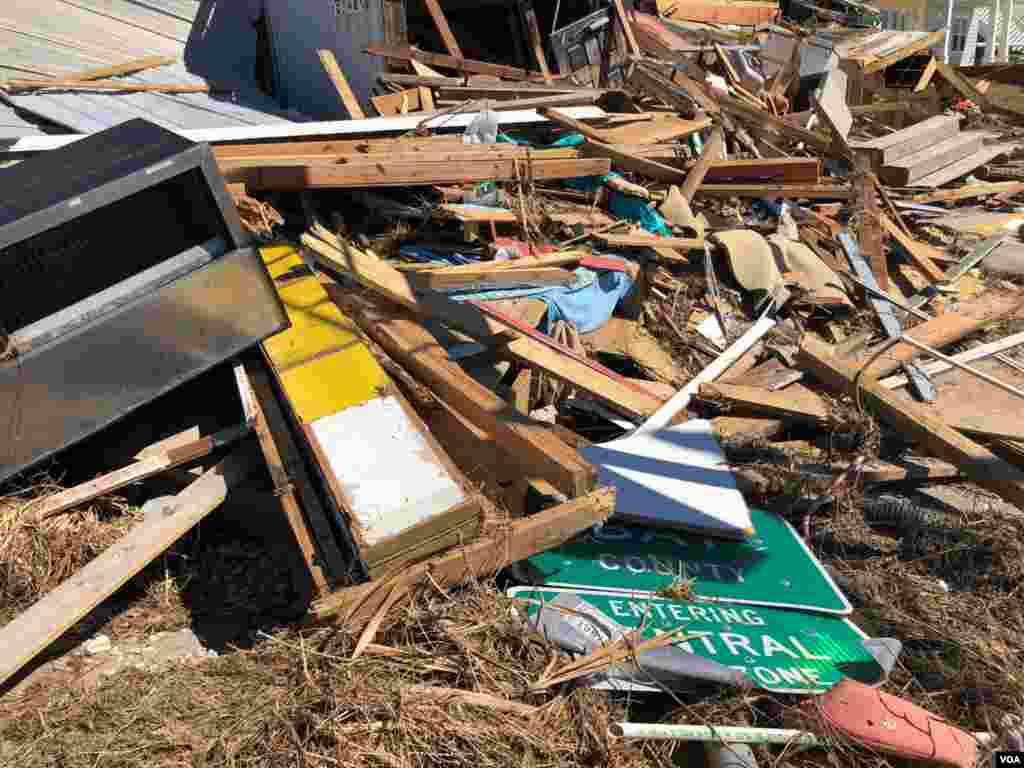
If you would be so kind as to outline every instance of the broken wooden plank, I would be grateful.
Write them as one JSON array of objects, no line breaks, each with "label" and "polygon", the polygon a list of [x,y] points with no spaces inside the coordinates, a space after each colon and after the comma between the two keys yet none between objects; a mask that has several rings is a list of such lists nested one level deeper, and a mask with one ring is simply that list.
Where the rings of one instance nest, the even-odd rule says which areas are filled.
[{"label": "broken wooden plank", "polygon": [[526,169],[520,160],[469,160],[455,166],[449,163],[406,162],[388,163],[371,161],[359,164],[331,165],[299,164],[291,166],[265,167],[239,169],[230,173],[232,180],[244,182],[250,190],[300,191],[310,189],[332,189],[356,187],[428,186],[438,184],[457,184],[488,181],[514,181],[526,175],[536,180],[570,178],[584,176],[602,176],[610,171],[611,163],[606,159],[532,159]]},{"label": "broken wooden plank", "polygon": [[719,416],[711,420],[712,429],[720,439],[732,441],[745,441],[768,440],[778,438],[788,429],[782,420],[756,417]]},{"label": "broken wooden plank", "polygon": [[248,424],[228,428],[213,435],[197,439],[183,446],[170,449],[165,452],[144,458],[127,466],[47,497],[33,503],[33,516],[38,521],[57,515],[131,484],[141,481],[205,456],[245,436],[251,430]]},{"label": "broken wooden plank", "polygon": [[540,69],[546,83],[550,84],[552,81],[551,72],[544,51],[544,46],[537,20],[536,14],[532,6],[524,8],[524,12],[529,42],[536,61]]},{"label": "broken wooden plank", "polygon": [[829,347],[806,334],[798,352],[799,364],[830,388],[860,399],[883,420],[898,430],[903,437],[920,443],[935,455],[955,465],[969,478],[983,487],[988,488],[1019,508],[1024,509],[1024,472],[999,458],[989,450],[963,436],[936,416],[933,410],[903,398],[881,387],[875,379],[867,376],[858,376],[858,368],[848,362],[833,355]]},{"label": "broken wooden plank", "polygon": [[163,56],[147,56],[116,65],[86,70],[68,75],[67,79],[75,81],[85,81],[116,77],[132,74],[146,70],[169,65],[175,63],[175,58]]},{"label": "broken wooden plank", "polygon": [[800,422],[815,425],[828,421],[830,414],[828,405],[823,398],[800,384],[794,384],[779,392],[774,392],[761,388],[736,384],[715,383],[701,385],[697,393],[701,399],[726,403],[740,415],[758,415],[790,422]]},{"label": "broken wooden plank", "polygon": [[383,44],[370,44],[363,51],[371,55],[406,61],[416,60],[431,65],[461,71],[478,73],[513,80],[526,80],[533,74],[524,69],[429,52],[406,46],[394,46]]},{"label": "broken wooden plank", "polygon": [[720,111],[717,101],[709,96],[695,81],[678,72],[671,81],[639,64],[634,67],[629,77],[630,84],[660,99],[666,104],[677,109],[682,116],[688,118],[702,117],[701,113],[716,114]]},{"label": "broken wooden plank", "polygon": [[936,60],[936,71],[941,76],[964,98],[973,102],[984,111],[990,106],[987,97],[978,90],[967,78],[963,76],[951,65]]},{"label": "broken wooden plank", "polygon": [[447,709],[457,705],[466,705],[485,708],[529,718],[540,712],[540,707],[500,698],[489,694],[429,685],[403,685],[400,690],[400,702],[403,709],[421,703],[425,703]]},{"label": "broken wooden plank", "polygon": [[557,267],[534,267],[525,265],[502,269],[481,269],[456,273],[440,273],[436,270],[429,270],[414,274],[411,279],[413,284],[421,289],[438,291],[465,290],[476,288],[507,286],[569,286],[577,282],[577,277],[573,272]]},{"label": "broken wooden plank", "polygon": [[[1015,292],[990,290],[979,296],[960,303],[956,311],[940,315],[909,330],[905,333],[918,341],[932,347],[940,348],[958,340],[994,321],[1012,314],[1017,314],[1024,309],[1024,296]],[[898,344],[885,352],[866,369],[864,376],[881,377],[894,372],[906,361],[912,360],[920,355],[919,351],[907,344]],[[866,360],[872,356],[876,347],[860,355],[856,359]]]},{"label": "broken wooden plank", "polygon": [[535,427],[531,419],[525,418],[497,395],[473,379],[451,360],[433,336],[416,323],[402,318],[388,318],[367,304],[351,305],[361,327],[390,355],[457,410],[484,431],[493,434],[497,444],[519,456],[520,460],[531,465],[534,476],[546,478],[572,498],[590,492],[597,478],[594,469],[573,450],[544,430]]},{"label": "broken wooden plank", "polygon": [[799,198],[820,199],[849,199],[853,193],[850,187],[824,183],[816,184],[712,184],[704,183],[694,192],[698,196],[731,197]]},{"label": "broken wooden plank", "polygon": [[594,238],[613,248],[644,247],[669,248],[687,250],[703,250],[705,246],[704,238],[662,237],[645,233],[623,234],[602,233],[595,234]]},{"label": "broken wooden plank", "polygon": [[889,291],[889,273],[879,223],[880,212],[876,195],[876,183],[873,176],[863,172],[858,180],[859,191],[864,209],[864,214],[860,222],[859,243],[861,254],[867,261],[881,290]]},{"label": "broken wooden plank", "polygon": [[951,202],[993,194],[1007,194],[1014,195],[1024,192],[1024,181],[1010,181],[1006,182],[981,183],[966,185],[956,189],[938,191],[911,196],[911,202],[919,204],[928,204],[938,202]]},{"label": "broken wooden plank", "polygon": [[62,79],[36,80],[32,79],[10,79],[4,82],[6,90],[13,91],[47,89],[69,91],[116,91],[128,93],[164,93],[168,94],[207,93],[218,89],[208,84],[157,84],[115,80],[111,81],[78,81]]},{"label": "broken wooden plank", "polygon": [[[1024,343],[1024,333],[1017,333],[994,342],[977,346],[952,356],[956,361],[966,363],[992,356],[1020,345]],[[906,377],[901,375],[894,375],[880,380],[879,384],[888,389],[896,389],[906,385]],[[935,361],[920,366],[930,374],[940,373],[952,369],[952,365],[942,361]]]},{"label": "broken wooden plank", "polygon": [[[946,29],[940,29],[926,36],[920,38],[892,53],[880,58],[875,58],[863,66],[863,73],[867,75],[881,71],[900,61],[920,52],[925,51],[943,40],[946,34]],[[936,61],[933,56],[932,61]]]},{"label": "broken wooden plank", "polygon": [[447,51],[449,55],[457,59],[463,59],[463,54],[449,26],[446,18],[439,4],[438,0],[424,0],[435,27],[440,35]]},{"label": "broken wooden plank", "polygon": [[927,88],[937,70],[937,60],[933,55],[927,64],[913,90],[914,93],[921,93]]},{"label": "broken wooden plank", "polygon": [[319,49],[317,53],[323,67],[351,119],[360,120],[367,118],[352,90],[332,51],[325,49]]},{"label": "broken wooden plank", "polygon": [[236,452],[217,464],[183,491],[161,512],[135,525],[128,533],[34,604],[0,629],[0,646],[5,650],[0,662],[0,684],[4,683],[54,641],[189,531],[223,502],[230,488],[245,478],[251,468],[248,454]]},{"label": "broken wooden plank", "polygon": [[618,19],[625,35],[630,55],[640,55],[641,51],[638,43],[623,5],[623,0],[613,0],[613,6]]},{"label": "broken wooden plank", "polygon": [[917,179],[915,186],[934,188],[945,184],[969,173],[1001,155],[1013,152],[1018,145],[1011,143],[1001,143],[997,144],[984,146],[976,152],[963,158],[928,175]]},{"label": "broken wooden plank", "polygon": [[945,280],[945,272],[934,263],[931,252],[939,250],[928,245],[917,241],[907,236],[895,223],[882,213],[876,212],[878,221],[889,235],[893,237],[903,248],[913,263],[923,275],[933,282],[941,282]]},{"label": "broken wooden plank", "polygon": [[692,168],[688,172],[680,189],[681,196],[688,202],[692,202],[695,194],[701,187],[710,168],[713,163],[722,159],[722,153],[725,146],[724,132],[720,126],[714,126],[709,140],[704,146],[701,154]]},{"label": "broken wooden plank", "polygon": [[615,508],[615,493],[613,489],[604,487],[524,519],[511,521],[504,530],[411,567],[405,572],[384,582],[374,582],[338,590],[314,603],[311,616],[317,621],[336,617],[354,629],[361,628],[377,611],[393,588],[400,586],[411,587],[429,574],[434,583],[443,588],[471,580],[487,577],[504,567],[560,545],[580,532],[605,521]]},{"label": "broken wooden plank", "polygon": [[[410,113],[422,112],[428,109],[422,100],[422,92],[426,91],[429,95],[429,89],[411,88],[396,93],[371,97],[371,102],[380,116],[398,116]],[[431,110],[433,106],[431,101]]]}]

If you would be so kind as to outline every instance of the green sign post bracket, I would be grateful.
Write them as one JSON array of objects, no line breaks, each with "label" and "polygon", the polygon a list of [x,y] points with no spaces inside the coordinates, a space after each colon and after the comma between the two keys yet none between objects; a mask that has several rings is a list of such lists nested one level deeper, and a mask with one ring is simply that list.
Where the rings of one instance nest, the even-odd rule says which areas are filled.
[{"label": "green sign post bracket", "polygon": [[788,521],[767,511],[751,509],[756,534],[744,541],[705,537],[668,529],[609,523],[585,532],[558,548],[533,556],[526,561],[526,576],[534,585],[622,593],[630,595],[655,595],[680,582],[690,580],[695,600],[746,604],[846,616],[852,613],[852,605]]},{"label": "green sign post bracket", "polygon": [[549,623],[558,604],[575,605],[573,613],[557,612],[567,623],[568,631],[606,642],[642,625],[645,640],[676,629],[695,639],[669,646],[681,654],[691,653],[742,672],[758,687],[777,692],[810,694],[826,691],[846,676],[872,686],[885,681],[886,673],[863,643],[869,638],[849,620],[841,617],[759,607],[675,601],[657,597],[634,597],[615,592],[574,592],[563,589],[516,587],[508,591],[529,619],[536,621],[541,610]]}]

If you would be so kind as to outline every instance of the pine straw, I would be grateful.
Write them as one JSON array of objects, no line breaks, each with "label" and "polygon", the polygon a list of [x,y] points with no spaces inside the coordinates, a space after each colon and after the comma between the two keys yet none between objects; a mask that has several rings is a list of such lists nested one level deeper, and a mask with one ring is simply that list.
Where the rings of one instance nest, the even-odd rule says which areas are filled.
[{"label": "pine straw", "polygon": [[609,745],[606,735],[610,715],[603,695],[589,691],[531,694],[527,702],[540,708],[532,719],[470,706],[401,701],[400,689],[408,684],[430,684],[472,690],[521,701],[548,664],[554,649],[539,639],[530,639],[509,624],[508,601],[492,586],[474,586],[446,598],[433,591],[392,617],[376,641],[402,653],[396,657],[371,654],[350,660],[355,638],[342,629],[286,630],[265,638],[256,648],[157,675],[127,672],[89,696],[54,691],[43,708],[20,711],[0,700],[0,740],[6,741],[6,758],[21,766],[153,766],[436,765],[484,768],[530,765],[584,766],[596,764],[627,767],[650,764],[639,746]]}]

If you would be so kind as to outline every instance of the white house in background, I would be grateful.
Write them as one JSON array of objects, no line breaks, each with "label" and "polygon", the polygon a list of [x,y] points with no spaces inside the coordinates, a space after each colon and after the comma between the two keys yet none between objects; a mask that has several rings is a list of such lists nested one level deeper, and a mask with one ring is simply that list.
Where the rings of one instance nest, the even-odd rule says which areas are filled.
[{"label": "white house in background", "polygon": [[944,42],[932,48],[933,55],[948,63],[959,66],[1008,61],[1010,48],[1024,46],[1024,1],[1006,0],[878,0],[874,3],[881,11],[883,29],[933,31],[946,28],[947,33]]}]

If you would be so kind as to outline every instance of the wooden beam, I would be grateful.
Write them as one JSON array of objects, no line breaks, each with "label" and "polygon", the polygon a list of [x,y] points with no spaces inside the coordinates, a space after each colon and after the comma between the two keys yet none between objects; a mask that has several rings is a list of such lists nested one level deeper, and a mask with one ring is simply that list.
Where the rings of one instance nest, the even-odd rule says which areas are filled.
[{"label": "wooden beam", "polygon": [[775,392],[757,387],[717,382],[712,384],[702,384],[697,392],[701,399],[726,403],[739,415],[753,415],[818,425],[827,421],[831,415],[826,401],[813,391],[799,384],[793,384],[781,391]]},{"label": "wooden beam", "polygon": [[537,180],[606,175],[611,169],[611,161],[601,158],[536,160],[529,161],[529,168],[522,168],[522,160],[473,160],[454,165],[448,162],[432,163],[422,161],[390,163],[378,160],[340,165],[323,165],[306,162],[287,166],[244,168],[230,171],[231,181],[245,183],[249,190],[284,191],[301,191],[309,189],[336,189],[345,188],[425,186],[493,181],[514,181],[526,175]]},{"label": "wooden beam", "polygon": [[614,510],[616,494],[612,488],[603,487],[583,496],[523,519],[511,521],[502,531],[411,567],[407,571],[384,582],[373,582],[339,590],[312,605],[312,617],[316,620],[335,618],[346,623],[353,629],[361,628],[376,612],[394,588],[410,588],[430,574],[431,579],[442,588],[489,576],[510,564],[561,545],[580,532],[605,521]]},{"label": "wooden beam", "polygon": [[427,64],[459,71],[473,72],[513,80],[527,80],[533,74],[524,69],[423,51],[409,47],[393,46],[382,44],[370,44],[363,51],[368,54],[407,61],[416,60]]},{"label": "wooden beam", "polygon": [[884,291],[889,291],[889,278],[888,267],[879,224],[880,213],[876,191],[876,180],[870,173],[861,173],[856,182],[858,186],[864,213],[859,226],[859,244],[861,256],[866,259],[880,288]]},{"label": "wooden beam", "polygon": [[737,99],[723,95],[719,97],[719,103],[723,112],[741,119],[760,131],[766,130],[779,135],[791,141],[805,143],[811,150],[827,153],[832,145],[830,139],[821,134],[796,127],[770,114],[766,111],[760,110]]},{"label": "wooden beam", "polygon": [[927,88],[937,70],[937,60],[933,55],[930,59],[917,83],[913,89],[913,93],[921,93]]},{"label": "wooden beam", "polygon": [[690,169],[680,189],[681,194],[688,202],[692,202],[696,193],[703,183],[710,167],[716,161],[721,159],[722,151],[725,145],[724,138],[724,132],[720,126],[716,126],[712,130],[711,138],[704,146],[701,154],[694,166]]},{"label": "wooden beam", "polygon": [[1024,509],[1024,472],[999,458],[990,451],[965,437],[942,421],[933,410],[897,395],[880,386],[876,379],[865,376],[857,378],[858,368],[832,354],[831,348],[806,334],[798,352],[799,365],[834,390],[859,398],[883,420],[896,429],[900,435],[923,445],[933,454],[957,466],[969,479],[996,493],[1020,509]]},{"label": "wooden beam", "polygon": [[362,328],[393,358],[429,387],[442,399],[484,431],[493,434],[498,445],[531,466],[535,475],[549,480],[572,498],[589,492],[596,484],[596,470],[575,451],[519,413],[496,394],[473,379],[456,363],[451,361],[433,336],[413,321],[396,317],[389,318],[363,303],[355,308],[355,318]]},{"label": "wooden beam", "polygon": [[213,435],[197,439],[185,445],[137,461],[127,466],[42,499],[32,512],[37,522],[57,515],[129,485],[149,478],[207,455],[246,434],[249,428],[245,425],[228,428]]},{"label": "wooden beam", "polygon": [[86,81],[127,75],[150,69],[169,65],[175,63],[176,59],[172,57],[158,56],[149,56],[136,59],[117,65],[86,70],[68,76],[67,79],[75,81]]},{"label": "wooden beam", "polygon": [[152,84],[133,82],[111,81],[80,81],[61,79],[42,80],[28,79],[11,79],[4,82],[5,88],[12,91],[47,89],[70,91],[102,91],[172,93],[202,93],[225,89],[218,89],[208,84]]},{"label": "wooden beam", "polygon": [[703,251],[705,243],[704,238],[662,237],[645,233],[639,234],[625,234],[621,235],[609,233],[594,234],[594,238],[611,247],[653,247]]},{"label": "wooden beam", "polygon": [[730,197],[798,198],[823,199],[849,199],[853,193],[850,187],[831,184],[716,184],[703,184],[694,193],[699,196]]},{"label": "wooden beam", "polygon": [[439,4],[438,0],[424,0],[435,27],[439,33],[449,55],[460,60],[464,58],[456,39],[449,26],[446,18]]},{"label": "wooden beam", "polygon": [[[974,298],[961,302],[955,312],[946,313],[906,331],[906,335],[930,347],[939,348],[959,340],[992,322],[1012,314],[1017,315],[1024,309],[1024,297],[1015,292],[1003,292],[990,290]],[[893,373],[905,362],[915,359],[922,353],[909,344],[897,344],[869,366],[865,372],[864,376],[881,377]],[[873,348],[858,356],[860,360],[868,360],[877,348]]]},{"label": "wooden beam", "polygon": [[371,97],[371,102],[380,116],[397,116],[406,114],[423,112],[427,109],[422,100],[422,92],[430,93],[429,89],[411,88],[395,93]]},{"label": "wooden beam", "polygon": [[713,99],[694,81],[677,71],[675,81],[671,81],[641,65],[635,65],[629,77],[630,84],[643,91],[662,100],[666,104],[676,109],[680,114],[689,119],[701,116],[701,113],[716,114],[720,111],[718,103]]},{"label": "wooden beam", "polygon": [[558,267],[531,267],[527,263],[515,268],[495,269],[481,269],[456,273],[440,273],[435,270],[430,270],[414,273],[411,279],[412,283],[421,289],[438,291],[489,287],[496,286],[520,286],[527,285],[550,286],[567,286],[575,284],[577,280],[575,273]]},{"label": "wooden beam", "polygon": [[244,479],[250,468],[246,454],[236,452],[217,464],[175,497],[166,510],[135,525],[128,533],[34,604],[0,629],[0,645],[4,650],[0,663],[0,685],[8,680],[49,645],[151,562],[222,503],[231,487]]},{"label": "wooden beam", "polygon": [[347,80],[332,51],[320,48],[317,53],[325,72],[332,83],[351,119],[356,120],[366,119],[366,115],[351,89]]},{"label": "wooden beam", "polygon": [[630,55],[641,55],[641,50],[623,5],[622,0],[613,0],[614,9],[622,28],[626,39]]},{"label": "wooden beam", "polygon": [[535,12],[532,7],[526,7],[524,13],[530,46],[545,81],[548,85],[553,82],[547,60],[544,51],[544,46]]},{"label": "wooden beam", "polygon": [[[868,75],[879,72],[900,61],[910,56],[926,50],[944,39],[947,30],[941,29],[925,37],[916,40],[910,44],[886,56],[872,60],[863,67],[864,74]],[[932,62],[936,61],[933,56]]]},{"label": "wooden beam", "polygon": [[950,202],[993,194],[1019,194],[1024,192],[1024,181],[1009,181],[1005,182],[982,183],[965,185],[957,189],[937,191],[913,196],[910,200],[914,203],[925,204],[937,202]]}]

